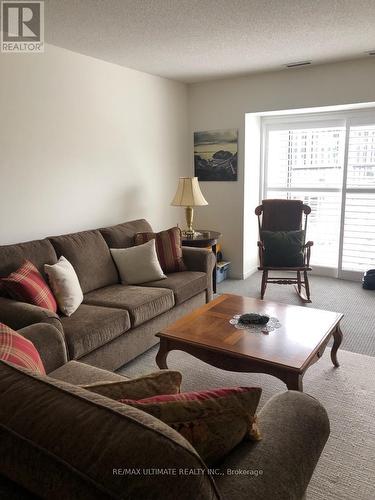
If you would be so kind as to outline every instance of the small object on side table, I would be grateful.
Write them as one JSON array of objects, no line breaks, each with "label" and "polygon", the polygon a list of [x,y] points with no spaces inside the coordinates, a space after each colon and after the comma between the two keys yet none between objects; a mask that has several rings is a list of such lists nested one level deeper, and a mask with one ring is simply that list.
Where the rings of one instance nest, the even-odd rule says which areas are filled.
[{"label": "small object on side table", "polygon": [[[215,231],[203,230],[197,230],[193,236],[186,236],[182,231],[182,245],[184,246],[204,248],[210,246],[215,256],[215,262],[217,257],[217,251],[216,246],[221,233]],[[213,292],[216,293],[216,275],[217,271],[216,262],[213,271]]]}]

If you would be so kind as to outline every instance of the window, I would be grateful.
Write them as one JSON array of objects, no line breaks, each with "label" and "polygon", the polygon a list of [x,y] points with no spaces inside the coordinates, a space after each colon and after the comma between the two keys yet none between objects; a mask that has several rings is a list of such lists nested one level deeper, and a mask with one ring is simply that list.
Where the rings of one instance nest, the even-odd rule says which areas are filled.
[{"label": "window", "polygon": [[375,267],[375,125],[351,126],[349,131],[346,185],[345,188],[343,242],[341,265],[343,271],[356,271],[361,272],[367,269]]},{"label": "window", "polygon": [[312,208],[312,212],[309,218],[307,238],[314,241],[311,263],[315,265],[336,270],[341,276],[347,272],[362,272],[371,267],[375,267],[375,115],[369,124],[358,124],[358,116],[354,119],[341,113],[330,116],[312,115],[271,118],[263,118],[264,156],[264,167],[262,191],[263,198],[301,199]]}]

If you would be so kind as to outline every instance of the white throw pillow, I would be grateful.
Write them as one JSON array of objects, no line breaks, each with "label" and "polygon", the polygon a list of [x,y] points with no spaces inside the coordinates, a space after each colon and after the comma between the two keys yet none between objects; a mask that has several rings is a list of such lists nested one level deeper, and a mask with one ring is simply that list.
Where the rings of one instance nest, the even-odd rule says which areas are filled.
[{"label": "white throw pillow", "polygon": [[61,312],[67,316],[71,316],[83,301],[83,293],[76,273],[72,265],[65,257],[61,256],[58,262],[53,265],[44,264],[44,268],[49,280],[50,285],[55,297]]},{"label": "white throw pillow", "polygon": [[124,284],[138,284],[166,278],[161,268],[156,252],[155,239],[153,239],[144,244],[128,248],[120,249],[110,249],[112,255],[120,275],[121,282]]}]

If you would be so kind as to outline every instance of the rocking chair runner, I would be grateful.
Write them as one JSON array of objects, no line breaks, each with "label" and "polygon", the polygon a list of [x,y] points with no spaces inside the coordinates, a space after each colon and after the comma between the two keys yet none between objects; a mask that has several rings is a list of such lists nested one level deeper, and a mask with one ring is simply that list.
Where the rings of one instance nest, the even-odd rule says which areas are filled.
[{"label": "rocking chair runner", "polygon": [[[263,299],[266,289],[268,283],[285,284],[294,284],[297,292],[303,302],[311,302],[310,297],[310,289],[307,271],[311,271],[310,262],[311,247],[314,245],[312,241],[305,242],[308,215],[311,213],[311,208],[299,200],[284,200],[274,199],[272,200],[263,200],[261,205],[255,209],[255,213],[258,217],[259,235],[258,247],[260,264],[258,269],[263,271],[261,287],[261,299]],[[305,216],[303,231],[303,242],[302,246],[303,256],[303,264],[295,267],[286,266],[282,267],[265,265],[265,248],[262,235],[263,231],[297,231],[302,230],[303,213]],[[285,278],[279,277],[269,277],[269,271],[296,271],[296,277]]]}]

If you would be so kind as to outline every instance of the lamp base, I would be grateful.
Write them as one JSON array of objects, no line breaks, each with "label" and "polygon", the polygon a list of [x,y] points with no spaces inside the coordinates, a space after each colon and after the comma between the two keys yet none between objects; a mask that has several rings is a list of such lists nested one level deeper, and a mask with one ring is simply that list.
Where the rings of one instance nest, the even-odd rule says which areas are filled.
[{"label": "lamp base", "polygon": [[193,222],[194,212],[193,207],[186,207],[185,212],[187,226],[187,230],[184,231],[185,235],[188,237],[194,237],[195,232],[192,226]]}]

